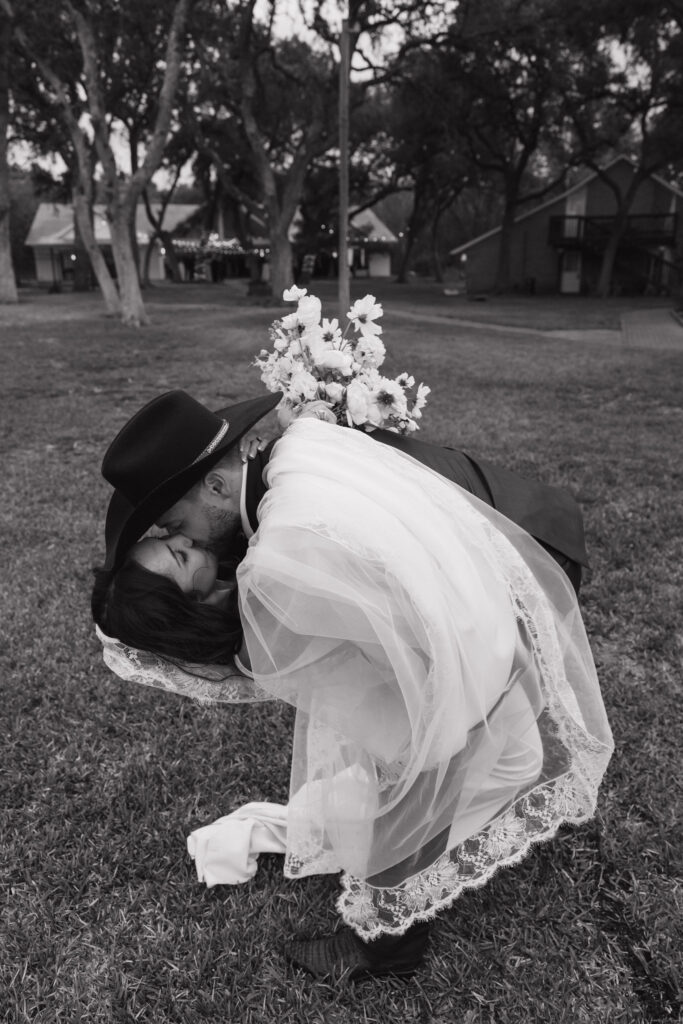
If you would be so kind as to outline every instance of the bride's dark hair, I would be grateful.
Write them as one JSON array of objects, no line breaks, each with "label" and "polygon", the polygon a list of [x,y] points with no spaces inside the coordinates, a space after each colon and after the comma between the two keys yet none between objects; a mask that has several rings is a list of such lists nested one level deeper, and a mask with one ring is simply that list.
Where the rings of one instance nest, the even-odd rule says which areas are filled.
[{"label": "bride's dark hair", "polygon": [[165,577],[150,571],[129,560],[115,573],[96,568],[91,604],[94,620],[106,634],[132,647],[158,654],[171,659],[188,662],[229,665],[241,642],[242,635],[235,590],[227,608],[197,602],[181,591],[175,583]]}]

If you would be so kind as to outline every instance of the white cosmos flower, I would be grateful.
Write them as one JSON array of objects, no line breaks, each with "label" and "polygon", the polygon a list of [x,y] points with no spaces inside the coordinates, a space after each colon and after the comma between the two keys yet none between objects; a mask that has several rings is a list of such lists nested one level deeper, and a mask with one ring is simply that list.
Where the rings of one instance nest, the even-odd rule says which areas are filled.
[{"label": "white cosmos flower", "polygon": [[302,346],[313,349],[325,347],[323,332],[320,324],[315,322],[306,326],[301,336],[301,340]]},{"label": "white cosmos flower", "polygon": [[335,318],[331,320],[323,319],[322,324],[322,330],[323,340],[328,344],[336,345],[342,342],[342,333],[339,324],[338,319]]},{"label": "white cosmos flower", "polygon": [[283,293],[283,301],[297,301],[307,294],[307,289],[303,288],[303,289],[294,285],[287,289]]},{"label": "white cosmos flower", "polygon": [[361,336],[366,337],[378,336],[382,334],[382,327],[378,324],[372,321],[365,322],[359,321],[356,326],[356,329],[360,332]]},{"label": "white cosmos flower", "polygon": [[312,296],[304,296],[295,311],[283,317],[280,322],[281,328],[286,332],[291,332],[294,336],[303,334],[314,328],[320,328],[321,304],[319,298]]},{"label": "white cosmos flower", "polygon": [[372,399],[379,407],[383,413],[383,419],[392,414],[401,418],[407,415],[407,402],[404,390],[398,382],[385,377],[380,384],[371,394]]},{"label": "white cosmos flower", "polygon": [[280,322],[283,329],[289,332],[299,333],[303,328],[298,315],[298,310],[284,316]]},{"label": "white cosmos flower", "polygon": [[413,410],[417,409],[419,411],[425,406],[427,397],[431,392],[431,388],[422,383],[418,385]]},{"label": "white cosmos flower", "polygon": [[376,301],[374,296],[368,294],[354,303],[348,313],[348,317],[352,322],[355,330],[365,335],[379,335],[382,331],[382,327],[373,322],[383,315],[383,307]]}]

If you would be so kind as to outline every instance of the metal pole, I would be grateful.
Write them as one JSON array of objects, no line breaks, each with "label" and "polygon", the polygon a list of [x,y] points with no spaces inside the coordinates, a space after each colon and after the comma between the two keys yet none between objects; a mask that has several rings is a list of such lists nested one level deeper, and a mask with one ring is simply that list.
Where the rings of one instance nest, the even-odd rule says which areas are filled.
[{"label": "metal pole", "polygon": [[340,154],[339,177],[339,229],[338,252],[338,294],[340,327],[344,328],[346,314],[350,306],[350,288],[348,254],[349,172],[349,98],[350,52],[349,22],[346,17],[342,23],[340,46],[339,117],[339,144]]}]

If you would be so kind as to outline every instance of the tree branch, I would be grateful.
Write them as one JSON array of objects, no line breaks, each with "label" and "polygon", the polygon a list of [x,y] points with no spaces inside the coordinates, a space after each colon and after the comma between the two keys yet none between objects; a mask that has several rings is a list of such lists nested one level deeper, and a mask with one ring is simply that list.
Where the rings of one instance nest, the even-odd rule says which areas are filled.
[{"label": "tree branch", "polygon": [[251,41],[253,33],[253,14],[256,0],[248,0],[244,11],[240,28],[239,38],[241,97],[240,108],[244,129],[256,162],[266,198],[267,205],[275,204],[277,197],[277,183],[268,156],[266,144],[259,130],[253,108],[255,85],[251,48]]},{"label": "tree branch", "polygon": [[218,175],[222,186],[226,193],[252,213],[260,217],[264,211],[263,204],[255,200],[236,185],[227,171],[219,153],[204,139],[196,123],[194,129],[194,137],[197,150],[208,158]]},{"label": "tree branch", "polygon": [[98,57],[96,41],[90,25],[81,12],[75,8],[69,0],[65,0],[65,5],[75,26],[83,60],[83,68],[90,116],[93,127],[96,148],[110,188],[115,187],[117,176],[116,162],[109,141],[109,126],[107,122],[104,100],[98,74]]},{"label": "tree branch", "polygon": [[166,49],[166,65],[151,142],[147,147],[144,161],[137,174],[132,186],[141,190],[147,183],[158,166],[165,146],[169,129],[174,98],[176,93],[180,71],[182,51],[182,42],[189,12],[193,0],[177,0],[172,19]]},{"label": "tree branch", "polygon": [[[54,97],[48,101],[56,110],[66,129],[75,153],[79,170],[79,177],[82,184],[91,179],[92,170],[89,141],[79,123],[79,118],[73,110],[74,104],[67,87],[52,68],[40,57],[33,50],[22,28],[15,28],[15,38],[28,59],[37,67],[45,81],[52,90]],[[0,0],[3,8],[11,13],[11,8],[7,0]]]}]

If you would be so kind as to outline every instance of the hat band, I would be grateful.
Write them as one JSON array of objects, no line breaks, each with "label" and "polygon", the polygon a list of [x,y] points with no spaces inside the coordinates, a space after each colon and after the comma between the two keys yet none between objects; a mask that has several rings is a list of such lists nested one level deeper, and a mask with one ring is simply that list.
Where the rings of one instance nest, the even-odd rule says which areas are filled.
[{"label": "hat band", "polygon": [[222,420],[222,424],[215,436],[207,446],[193,461],[190,465],[194,465],[211,454],[221,441],[226,434],[229,428],[229,424],[227,420]]}]

